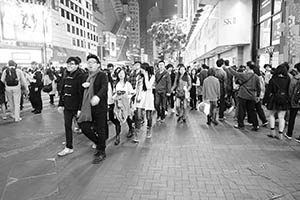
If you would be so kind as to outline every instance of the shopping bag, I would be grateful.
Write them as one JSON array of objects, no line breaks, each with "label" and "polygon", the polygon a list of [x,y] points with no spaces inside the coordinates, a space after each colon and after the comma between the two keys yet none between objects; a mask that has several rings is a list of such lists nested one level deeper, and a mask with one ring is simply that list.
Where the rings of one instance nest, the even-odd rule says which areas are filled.
[{"label": "shopping bag", "polygon": [[205,115],[209,115],[210,111],[210,103],[205,101],[201,102],[198,106],[198,110],[199,110],[205,114]]}]

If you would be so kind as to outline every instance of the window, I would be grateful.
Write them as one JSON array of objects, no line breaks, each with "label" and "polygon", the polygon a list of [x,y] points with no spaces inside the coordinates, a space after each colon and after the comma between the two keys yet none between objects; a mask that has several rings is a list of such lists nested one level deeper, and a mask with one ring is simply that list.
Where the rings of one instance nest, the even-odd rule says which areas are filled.
[{"label": "window", "polygon": [[67,24],[67,32],[70,32],[70,24]]},{"label": "window", "polygon": [[60,0],[60,3],[63,4],[64,4],[64,0]]},{"label": "window", "polygon": [[77,39],[77,46],[80,47],[80,41],[81,40]]},{"label": "window", "polygon": [[70,0],[66,0],[66,4],[65,4],[68,8],[69,6],[69,4]]},{"label": "window", "polygon": [[61,16],[64,17],[65,17],[65,13],[64,9],[61,8]]},{"label": "window", "polygon": [[75,11],[78,12],[78,7],[79,6],[75,5]]},{"label": "window", "polygon": [[73,46],[76,46],[76,41],[73,37],[72,42]]},{"label": "window", "polygon": [[83,47],[83,41],[81,39],[81,47]]},{"label": "window", "polygon": [[87,27],[89,30],[89,23],[87,21]]},{"label": "window", "polygon": [[72,33],[75,34],[75,28],[76,27],[72,26]]},{"label": "window", "polygon": [[74,22],[74,14],[71,14],[71,21]]},{"label": "window", "polygon": [[79,35],[79,28],[77,26],[76,30],[76,34]]},{"label": "window", "polygon": [[70,18],[70,14],[67,10],[66,12],[66,17],[69,21]]},{"label": "window", "polygon": [[79,24],[79,19],[76,15],[76,23]]},{"label": "window", "polygon": [[72,2],[71,1],[70,6],[71,10],[75,9],[74,8],[74,3]]},{"label": "window", "polygon": [[84,30],[80,29],[80,34],[81,38],[83,35],[83,31]]},{"label": "window", "polygon": [[79,6],[79,14],[82,14],[82,10]]},{"label": "window", "polygon": [[82,27],[82,19],[80,17],[79,21],[80,19],[80,24]]},{"label": "window", "polygon": [[90,13],[86,12],[86,16],[89,20],[89,14]]},{"label": "window", "polygon": [[86,4],[86,8],[89,8],[89,5],[87,1]]},{"label": "window", "polygon": [[90,39],[90,33],[87,33],[87,38]]},{"label": "window", "polygon": [[90,43],[88,41],[88,49],[92,48],[91,47]]}]

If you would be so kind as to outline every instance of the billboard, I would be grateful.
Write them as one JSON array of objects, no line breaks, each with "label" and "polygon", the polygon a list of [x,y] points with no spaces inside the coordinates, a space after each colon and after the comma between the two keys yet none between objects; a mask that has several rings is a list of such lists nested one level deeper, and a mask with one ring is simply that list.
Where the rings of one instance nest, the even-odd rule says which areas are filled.
[{"label": "billboard", "polygon": [[9,41],[29,42],[32,45],[39,43],[37,46],[40,46],[40,42],[41,43],[49,42],[51,37],[51,31],[49,30],[51,27],[50,16],[50,12],[48,12],[47,7],[41,5],[19,2],[21,1],[14,1],[0,0],[0,34],[2,42]]}]

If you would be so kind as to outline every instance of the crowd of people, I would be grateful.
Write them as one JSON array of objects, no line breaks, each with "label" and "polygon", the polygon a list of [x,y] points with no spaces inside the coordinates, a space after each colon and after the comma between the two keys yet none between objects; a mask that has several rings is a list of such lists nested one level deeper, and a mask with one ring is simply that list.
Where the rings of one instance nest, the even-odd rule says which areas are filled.
[{"label": "crowd of people", "polygon": [[[171,112],[176,114],[178,123],[186,123],[188,106],[192,110],[203,109],[197,105],[203,104],[208,107],[207,118],[207,125],[216,125],[225,120],[225,113],[229,113],[235,110],[235,116],[237,123],[234,128],[241,129],[245,127],[245,117],[252,128],[253,132],[259,130],[260,126],[270,126],[269,137],[280,139],[284,136],[291,141],[298,109],[300,109],[300,63],[296,64],[291,70],[287,62],[273,68],[268,63],[262,69],[252,61],[240,66],[231,66],[228,60],[218,59],[215,66],[210,67],[204,64],[200,67],[191,67],[180,64],[174,66],[161,60],[154,66],[136,61],[132,66],[116,66],[109,64],[104,68],[96,55],[91,54],[86,58],[87,66],[86,70],[81,69],[81,59],[77,57],[69,57],[66,62],[67,67],[58,71],[50,68],[43,72],[37,68],[37,63],[33,63],[31,71],[17,69],[15,61],[9,61],[1,76],[1,102],[4,120],[6,116],[5,94],[7,96],[9,107],[12,111],[12,115],[16,122],[20,121],[20,106],[23,93],[28,95],[35,114],[41,113],[42,109],[41,91],[48,92],[50,100],[50,104],[54,104],[54,94],[59,93],[58,111],[63,114],[66,140],[64,149],[57,154],[63,156],[73,153],[73,128],[74,122],[83,134],[92,141],[96,149],[93,163],[99,163],[106,158],[106,141],[109,135],[108,120],[115,126],[115,145],[120,145],[122,127],[127,124],[130,131],[125,135],[137,144],[143,132],[143,125],[146,125],[146,138],[150,139],[152,135],[152,124],[156,112],[156,123],[164,123],[166,115]],[[275,122],[278,118],[278,131],[275,130]],[[296,137],[295,141],[300,142],[300,137]],[[266,109],[269,113],[269,121],[267,118]],[[284,132],[286,124],[288,124],[287,131]]]}]

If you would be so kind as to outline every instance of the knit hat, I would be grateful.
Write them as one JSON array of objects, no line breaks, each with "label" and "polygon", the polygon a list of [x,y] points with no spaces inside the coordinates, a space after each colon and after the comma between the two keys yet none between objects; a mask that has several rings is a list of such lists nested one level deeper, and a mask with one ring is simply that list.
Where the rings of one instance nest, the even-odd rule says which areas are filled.
[{"label": "knit hat", "polygon": [[101,63],[99,58],[97,58],[99,57],[93,54],[89,54],[87,57],[87,60],[91,59],[91,58],[96,60],[99,65]]},{"label": "knit hat", "polygon": [[9,60],[8,62],[8,66],[16,66],[16,64],[13,60]]}]

